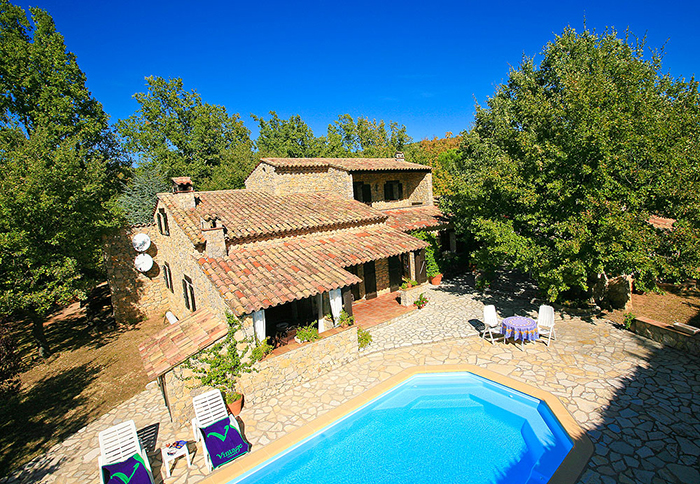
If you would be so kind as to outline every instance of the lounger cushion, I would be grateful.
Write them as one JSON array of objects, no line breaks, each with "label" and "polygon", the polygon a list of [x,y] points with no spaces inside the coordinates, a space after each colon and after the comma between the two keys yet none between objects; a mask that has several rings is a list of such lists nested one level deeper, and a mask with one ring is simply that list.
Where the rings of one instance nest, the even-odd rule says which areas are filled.
[{"label": "lounger cushion", "polygon": [[102,472],[104,473],[107,484],[151,484],[152,482],[144,462],[140,454],[136,453],[131,457],[124,461],[118,463],[102,466]]},{"label": "lounger cushion", "polygon": [[216,468],[248,452],[249,446],[243,439],[237,429],[231,425],[228,417],[202,429],[201,429],[206,447],[211,459],[213,468]]}]

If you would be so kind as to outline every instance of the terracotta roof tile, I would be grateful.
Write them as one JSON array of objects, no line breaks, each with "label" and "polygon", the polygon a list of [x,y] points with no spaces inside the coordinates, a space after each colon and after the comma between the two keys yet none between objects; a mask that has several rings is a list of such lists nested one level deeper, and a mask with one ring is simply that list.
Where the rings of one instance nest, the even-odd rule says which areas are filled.
[{"label": "terracotta roof tile", "polygon": [[[334,232],[308,235],[284,239],[251,243],[232,247],[226,259],[199,259],[200,265],[211,280],[215,275],[224,283],[217,287],[233,311],[239,315],[275,306],[360,282],[359,278],[342,268],[425,248],[428,244],[383,224],[357,229],[347,229]],[[245,283],[239,282],[246,269],[250,272]],[[257,267],[248,262],[254,259],[261,261],[261,265]]]},{"label": "terracotta roof tile", "polygon": [[228,331],[227,323],[214,317],[207,307],[194,312],[176,323],[169,326],[140,345],[139,350],[145,370],[149,377],[154,379],[168,371],[199,351],[209,346],[226,335]]},{"label": "terracotta roof tile", "polygon": [[386,215],[362,203],[330,193],[291,194],[283,196],[278,196],[251,190],[222,190],[207,192],[195,192],[199,202],[194,210],[183,210],[177,203],[178,194],[161,193],[157,196],[169,209],[175,221],[184,231],[194,244],[204,243],[201,227],[201,219],[215,215],[226,229],[226,237],[234,243],[239,243],[293,235],[306,232],[338,229],[352,225],[380,223],[386,220]]},{"label": "terracotta roof tile", "polygon": [[431,171],[431,167],[415,163],[408,162],[394,158],[263,158],[262,161],[278,168],[307,167],[331,167],[350,172],[357,171],[391,171],[400,170]]},{"label": "terracotta roof tile", "polygon": [[434,206],[421,206],[407,208],[382,211],[389,217],[386,224],[391,227],[406,232],[424,229],[433,229],[445,226],[449,224],[449,220],[443,215],[438,207]]}]

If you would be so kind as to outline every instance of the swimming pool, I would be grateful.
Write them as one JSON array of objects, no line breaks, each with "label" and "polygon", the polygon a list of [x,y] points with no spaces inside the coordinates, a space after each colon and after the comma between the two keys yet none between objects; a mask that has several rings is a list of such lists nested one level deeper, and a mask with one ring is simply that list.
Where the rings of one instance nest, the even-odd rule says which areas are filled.
[{"label": "swimming pool", "polygon": [[574,445],[545,402],[538,399],[469,372],[451,372],[414,375],[333,423],[229,482],[245,484],[301,484],[321,482],[356,483],[496,483],[547,483]]}]

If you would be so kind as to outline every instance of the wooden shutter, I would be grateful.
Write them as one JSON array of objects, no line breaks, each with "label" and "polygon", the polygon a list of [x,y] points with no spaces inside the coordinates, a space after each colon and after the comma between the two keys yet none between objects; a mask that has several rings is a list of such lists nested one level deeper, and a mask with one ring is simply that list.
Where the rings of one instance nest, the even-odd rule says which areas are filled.
[{"label": "wooden shutter", "polygon": [[363,202],[368,204],[372,202],[371,185],[367,184],[363,184],[362,189],[362,194]]}]

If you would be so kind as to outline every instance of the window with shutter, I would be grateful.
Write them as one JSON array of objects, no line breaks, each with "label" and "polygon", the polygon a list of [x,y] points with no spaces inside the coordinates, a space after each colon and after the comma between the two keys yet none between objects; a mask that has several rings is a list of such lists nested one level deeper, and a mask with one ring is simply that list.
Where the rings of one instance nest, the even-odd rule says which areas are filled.
[{"label": "window with shutter", "polygon": [[184,276],[182,281],[183,291],[183,296],[186,308],[192,311],[196,311],[196,305],[194,292],[194,288],[191,280],[188,276]]}]

